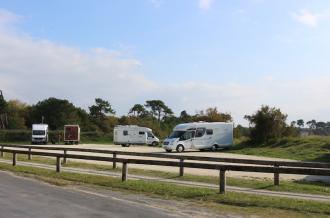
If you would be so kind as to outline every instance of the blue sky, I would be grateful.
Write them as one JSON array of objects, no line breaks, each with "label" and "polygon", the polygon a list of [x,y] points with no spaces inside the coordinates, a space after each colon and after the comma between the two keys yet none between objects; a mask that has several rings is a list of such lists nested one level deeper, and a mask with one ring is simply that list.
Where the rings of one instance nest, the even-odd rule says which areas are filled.
[{"label": "blue sky", "polygon": [[[125,114],[131,105],[153,98],[161,98],[177,113],[184,109],[191,113],[214,105],[221,110],[232,113],[236,122],[243,123],[243,116],[253,112],[263,104],[279,107],[288,114],[291,120],[300,118],[330,120],[327,112],[330,106],[323,98],[329,96],[330,68],[330,1],[284,0],[192,0],[172,1],[168,0],[106,1],[0,1],[0,70],[0,85],[9,96],[32,104],[49,96],[66,98],[85,108],[92,103],[94,97],[103,97],[109,100],[120,114]],[[72,91],[69,81],[63,81],[63,75],[78,81],[73,86],[78,90]],[[43,87],[46,91],[40,92],[35,86]],[[1,49],[1,44],[6,45],[7,50]],[[30,80],[31,86],[22,83]]]}]

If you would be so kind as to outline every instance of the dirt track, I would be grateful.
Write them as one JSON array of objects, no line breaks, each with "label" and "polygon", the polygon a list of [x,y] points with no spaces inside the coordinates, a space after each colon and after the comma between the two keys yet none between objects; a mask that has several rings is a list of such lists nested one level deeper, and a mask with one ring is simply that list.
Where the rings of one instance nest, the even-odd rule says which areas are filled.
[{"label": "dirt track", "polygon": [[[88,144],[82,145],[72,145],[68,147],[78,147],[87,148],[104,149],[122,151],[142,152],[153,153],[163,153],[164,151],[162,148],[156,147],[140,146],[122,147],[118,145],[110,145]],[[218,157],[241,158],[247,159],[270,160],[284,160],[289,161],[286,159],[272,158],[256,156],[248,155],[233,154],[229,153],[224,153],[220,151],[216,152],[208,152],[192,151],[181,153],[179,155],[203,156],[212,157]],[[227,175],[230,177],[243,178],[273,179],[273,174],[267,173],[243,172],[239,172],[229,171]],[[279,175],[281,180],[297,180],[302,179],[310,181],[323,181],[330,182],[330,177],[318,176],[291,175],[290,175],[283,174]],[[164,171],[173,172],[177,172],[180,170],[176,167],[155,166],[145,165],[138,165],[132,164],[128,167],[142,169]],[[185,173],[189,174],[198,175],[218,176],[218,171],[213,170],[197,169],[185,168]],[[139,157],[135,157],[133,158],[148,159],[155,159],[157,158]],[[173,152],[172,155],[178,155],[178,153]],[[97,161],[87,161],[92,162],[97,163]],[[106,156],[107,155],[97,154],[98,155]],[[108,163],[102,162],[103,165]],[[126,157],[122,155],[118,157]],[[80,153],[78,152],[71,152],[74,153]]]}]

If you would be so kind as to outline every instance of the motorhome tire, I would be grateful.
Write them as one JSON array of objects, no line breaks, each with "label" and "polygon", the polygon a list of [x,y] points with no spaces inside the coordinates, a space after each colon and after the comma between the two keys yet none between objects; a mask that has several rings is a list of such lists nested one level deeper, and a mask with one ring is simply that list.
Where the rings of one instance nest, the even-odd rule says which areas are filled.
[{"label": "motorhome tire", "polygon": [[211,152],[212,150],[213,152],[217,150],[218,146],[217,145],[213,145],[211,148]]},{"label": "motorhome tire", "polygon": [[179,145],[176,147],[176,151],[180,153],[184,151],[184,146],[183,145]]},{"label": "motorhome tire", "polygon": [[152,141],[152,146],[157,146],[158,144],[158,142],[154,141],[153,143]]}]

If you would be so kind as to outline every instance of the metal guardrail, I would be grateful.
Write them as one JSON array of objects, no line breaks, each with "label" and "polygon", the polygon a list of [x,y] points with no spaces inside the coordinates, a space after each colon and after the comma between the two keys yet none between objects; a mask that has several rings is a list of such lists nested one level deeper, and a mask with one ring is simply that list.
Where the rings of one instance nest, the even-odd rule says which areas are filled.
[{"label": "metal guardrail", "polygon": [[[151,165],[166,166],[179,167],[180,176],[183,176],[185,167],[192,168],[219,170],[219,176],[220,180],[219,187],[220,193],[225,193],[226,181],[225,171],[261,172],[264,173],[274,173],[274,185],[279,185],[279,174],[298,174],[307,175],[330,176],[330,169],[327,163],[313,163],[307,167],[306,167],[310,162],[298,162],[264,161],[244,159],[220,158],[205,159],[208,157],[185,156],[151,153],[125,152],[121,151],[115,151],[92,149],[53,147],[25,146],[23,145],[1,145],[0,156],[4,157],[4,152],[8,153],[12,153],[13,160],[13,164],[15,167],[17,160],[17,154],[26,154],[31,161],[32,155],[52,157],[56,157],[56,171],[60,173],[61,163],[61,158],[63,158],[63,163],[66,163],[67,158],[74,159],[112,162],[115,169],[117,161],[118,162],[123,164],[122,171],[122,181],[126,181],[128,164],[136,164]],[[157,160],[151,160],[128,158],[118,158],[117,154],[122,155],[156,157],[179,160],[180,161]],[[211,163],[206,163],[188,162],[183,160],[199,160],[216,162],[215,160],[222,160],[217,162],[244,163],[259,165],[260,166]],[[90,155],[68,154],[67,151],[74,151],[94,153],[113,154],[113,157],[103,157]],[[57,153],[34,151],[31,149],[42,150],[60,150],[64,153]],[[9,149],[4,147],[19,148],[27,148],[28,150]],[[299,163],[293,166],[283,166],[287,163],[289,165],[292,163]]]}]

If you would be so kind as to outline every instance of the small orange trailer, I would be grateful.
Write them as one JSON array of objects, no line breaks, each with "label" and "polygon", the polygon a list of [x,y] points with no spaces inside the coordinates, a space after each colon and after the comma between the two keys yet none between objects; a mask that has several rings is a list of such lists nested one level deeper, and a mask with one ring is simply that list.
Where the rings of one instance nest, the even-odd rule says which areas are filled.
[{"label": "small orange trailer", "polygon": [[79,144],[80,138],[80,129],[79,125],[65,125],[64,128],[64,143],[67,144]]}]

